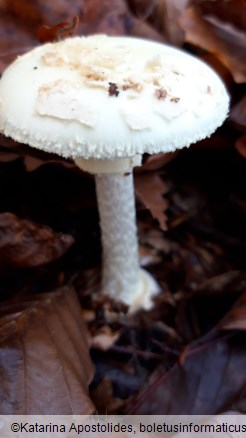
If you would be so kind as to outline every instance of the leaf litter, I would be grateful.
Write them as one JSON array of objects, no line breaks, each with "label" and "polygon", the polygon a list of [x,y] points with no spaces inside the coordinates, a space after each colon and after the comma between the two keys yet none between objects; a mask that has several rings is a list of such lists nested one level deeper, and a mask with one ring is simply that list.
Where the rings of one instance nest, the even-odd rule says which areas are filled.
[{"label": "leaf litter", "polygon": [[32,415],[71,414],[88,414],[94,412],[94,407],[89,397],[87,386],[93,375],[93,367],[89,356],[86,330],[79,311],[77,297],[72,288],[64,287],[48,293],[23,297],[22,301],[15,300],[2,302],[0,314],[0,372],[1,376],[0,405],[1,414],[28,414]]},{"label": "leaf litter", "polygon": [[[232,112],[226,124],[214,135],[187,150],[167,156],[144,157],[143,167],[135,172],[141,263],[157,278],[162,290],[151,311],[129,316],[126,307],[99,295],[101,266],[101,249],[94,183],[93,178],[76,169],[73,163],[35,150],[0,136],[0,163],[1,185],[0,190],[1,248],[0,297],[2,301],[0,364],[4,383],[0,389],[1,413],[47,413],[47,401],[45,391],[37,395],[37,369],[41,374],[40,379],[52,387],[49,413],[88,413],[94,409],[100,413],[192,414],[212,414],[233,410],[246,413],[245,350],[245,252],[246,246],[245,219],[246,213],[245,190],[245,119],[244,115],[245,85],[245,60],[244,55],[245,9],[243,0],[226,1],[188,0],[181,1],[157,0],[117,0],[114,5],[108,0],[75,1],[68,12],[63,0],[52,3],[41,0],[30,7],[30,1],[6,3],[0,0],[1,22],[0,71],[19,54],[38,44],[38,27],[46,25],[52,31],[71,24],[74,16],[79,18],[76,34],[105,33],[113,35],[129,34],[166,42],[184,48],[212,65],[226,82],[232,98]],[[58,358],[54,351],[58,351],[64,374],[57,374]],[[87,387],[95,368],[95,372],[88,399]],[[40,351],[48,357],[46,362],[39,361]],[[88,357],[88,341],[91,348],[92,366]],[[78,310],[76,294],[80,300],[82,311]],[[61,393],[66,390],[66,396],[61,404]],[[21,348],[23,344],[32,346],[32,350]],[[23,369],[26,381],[25,392],[23,385]],[[50,336],[53,327],[57,335]],[[24,358],[29,366],[23,368]]]}]

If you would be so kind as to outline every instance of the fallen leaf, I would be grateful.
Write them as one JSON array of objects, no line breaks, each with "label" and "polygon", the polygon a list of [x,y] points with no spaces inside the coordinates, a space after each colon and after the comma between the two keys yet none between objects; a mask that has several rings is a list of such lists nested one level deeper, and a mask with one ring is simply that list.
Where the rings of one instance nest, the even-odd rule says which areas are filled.
[{"label": "fallen leaf", "polygon": [[123,35],[127,33],[127,29],[132,15],[129,10],[124,0],[114,0],[113,6],[111,0],[84,0],[83,5],[83,13],[80,19],[80,23],[77,31],[81,34],[104,33],[110,35]]},{"label": "fallen leaf", "polygon": [[75,35],[76,33],[77,27],[78,29],[79,20],[77,16],[74,16],[70,24],[70,22],[63,22],[59,23],[54,26],[41,25],[38,30],[38,38],[41,43],[52,42],[61,41],[59,40],[64,39]]},{"label": "fallen leaf", "polygon": [[143,38],[163,43],[165,42],[165,39],[163,35],[157,30],[147,22],[134,17],[129,17],[126,21],[126,31],[128,35],[136,37]]},{"label": "fallen leaf", "polygon": [[[99,19],[96,24],[96,22],[90,24],[95,26],[94,31],[97,33],[104,33],[108,35],[116,35],[114,36],[123,35],[126,33],[126,26],[128,14],[128,11],[124,0],[114,0],[114,4],[112,8],[112,2],[108,0],[104,0],[100,2],[100,7],[99,11],[100,11]],[[130,13],[129,16],[130,19]]]},{"label": "fallen leaf", "polygon": [[214,16],[210,17],[202,16],[194,7],[190,7],[181,14],[179,21],[181,27],[185,32],[185,40],[216,55],[220,61],[226,65],[233,75],[235,82],[242,83],[246,81],[246,72],[245,68],[246,58],[246,40],[244,32],[235,28],[232,24],[224,23]]},{"label": "fallen leaf", "polygon": [[13,22],[17,23],[24,28],[27,33],[37,36],[36,34],[38,26],[42,24],[54,25],[58,22],[63,21],[65,18],[77,16],[80,18],[83,13],[84,7],[84,2],[79,0],[75,0],[68,6],[66,0],[57,0],[53,3],[47,0],[38,0],[34,3],[29,0],[23,0],[21,3],[17,0],[13,0],[10,2],[0,1],[0,9],[2,13],[11,18]]},{"label": "fallen leaf", "polygon": [[240,271],[235,270],[233,271],[229,271],[213,276],[212,277],[207,279],[203,282],[198,285],[196,289],[196,291],[206,291],[206,294],[210,294],[212,295],[217,292],[224,292],[226,287],[230,287],[233,281],[237,279],[240,275]]},{"label": "fallen leaf", "polygon": [[210,1],[204,0],[192,0],[190,1],[199,6],[199,8],[203,15],[213,16],[215,15],[221,20],[225,22],[232,23],[240,29],[245,30],[246,16],[246,5],[245,0],[224,0],[226,1],[214,0]]},{"label": "fallen leaf", "polygon": [[245,370],[246,364],[245,347],[245,339],[236,334],[234,337],[220,338],[215,338],[198,346],[194,343],[187,347],[183,363],[177,364],[169,371],[165,371],[165,365],[158,367],[152,375],[148,384],[132,402],[132,406],[127,413],[141,415],[176,415],[180,414],[199,415],[208,415],[222,412],[227,409],[234,409],[240,403],[241,412],[246,412],[246,391],[241,389],[246,387],[246,379]]},{"label": "fallen leaf", "polygon": [[162,0],[157,2],[156,10],[155,12],[154,23],[157,27],[162,35],[164,36],[168,43],[178,46],[182,46],[184,42],[184,32],[181,28],[179,23],[179,19],[182,12],[186,9],[190,2],[190,0]]},{"label": "fallen leaf", "polygon": [[237,104],[232,107],[229,118],[232,122],[236,124],[237,126],[238,127],[244,131],[246,131],[246,96],[244,96]]},{"label": "fallen leaf", "polygon": [[124,400],[115,397],[114,394],[112,382],[109,378],[105,377],[99,384],[96,388],[92,388],[91,393],[92,400],[95,400],[98,413],[102,415],[108,415],[108,414],[112,415],[118,411],[124,404]]},{"label": "fallen leaf", "polygon": [[[0,47],[0,76],[7,66],[17,58],[17,56],[22,55],[32,49],[37,45],[37,41],[34,37],[30,37],[24,30],[20,29],[17,30],[15,24],[10,20],[6,20],[4,26],[2,24],[2,15],[0,21],[0,36],[1,40]],[[16,40],[18,34],[18,43],[15,42]]]},{"label": "fallen leaf", "polygon": [[20,158],[19,154],[13,151],[14,152],[8,151],[4,151],[0,150],[0,162],[8,162],[15,161],[15,160]]},{"label": "fallen leaf", "polygon": [[245,135],[241,137],[236,141],[235,145],[236,149],[242,157],[246,158],[246,135]]},{"label": "fallen leaf", "polygon": [[135,191],[137,196],[143,204],[151,213],[154,218],[158,220],[161,229],[166,231],[167,227],[166,223],[167,219],[165,212],[168,205],[166,200],[164,199],[163,194],[167,192],[167,188],[165,184],[159,176],[155,172],[148,173],[136,174],[134,179],[135,187]]},{"label": "fallen leaf", "polygon": [[21,302],[7,302],[1,305],[0,330],[0,374],[1,378],[0,399],[0,410],[2,415],[19,414],[39,415],[76,414],[90,414],[95,409],[88,395],[88,385],[93,376],[93,367],[88,352],[88,336],[79,309],[79,304],[75,293],[72,288],[65,287],[52,292],[30,296]]},{"label": "fallen leaf", "polygon": [[43,265],[55,260],[63,255],[72,244],[73,244],[74,240],[72,236],[54,232],[52,229],[46,226],[35,224],[29,220],[21,219],[11,213],[0,213],[0,266],[1,270],[4,270],[12,268],[30,268]]},{"label": "fallen leaf", "polygon": [[141,173],[147,171],[157,170],[161,168],[168,163],[177,156],[178,152],[177,150],[176,152],[164,153],[160,153],[152,155],[147,155],[142,164],[140,167],[137,167],[133,170],[137,173]]},{"label": "fallen leaf", "polygon": [[224,330],[246,330],[246,294],[243,294],[228,313],[227,313],[218,326],[219,329]]},{"label": "fallen leaf", "polygon": [[126,2],[130,5],[129,6],[132,11],[138,18],[142,20],[146,20],[152,14],[157,2],[156,0],[129,0]]}]

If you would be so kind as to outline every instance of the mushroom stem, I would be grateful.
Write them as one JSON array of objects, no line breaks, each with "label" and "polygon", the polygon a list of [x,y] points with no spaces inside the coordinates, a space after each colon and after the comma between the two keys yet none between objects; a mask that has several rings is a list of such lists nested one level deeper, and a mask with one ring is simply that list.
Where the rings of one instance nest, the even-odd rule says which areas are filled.
[{"label": "mushroom stem", "polygon": [[148,272],[140,268],[138,253],[138,246],[133,179],[133,175],[132,168],[141,164],[141,155],[135,155],[134,157],[126,158],[115,158],[114,160],[88,159],[77,157],[75,161],[79,168],[95,175],[97,196],[100,219],[103,256],[102,293],[122,302],[129,306],[129,312],[133,312],[142,308],[149,309],[153,306],[151,297],[161,291],[158,284]]},{"label": "mushroom stem", "polygon": [[140,281],[140,274],[138,254],[138,248],[135,209],[135,203],[133,183],[133,174],[131,172],[125,175],[96,175],[96,187],[101,228],[103,252],[103,293],[120,300],[127,304],[131,304],[134,295],[138,289],[138,285]]},{"label": "mushroom stem", "polygon": [[133,176],[132,171],[126,174],[100,175],[96,175],[96,186],[102,236],[103,256],[103,267],[102,290],[103,293],[130,306],[129,312],[133,312],[141,308],[150,309],[153,305],[151,297],[161,291],[158,285],[148,272],[140,268],[138,253],[138,247],[133,180]]}]

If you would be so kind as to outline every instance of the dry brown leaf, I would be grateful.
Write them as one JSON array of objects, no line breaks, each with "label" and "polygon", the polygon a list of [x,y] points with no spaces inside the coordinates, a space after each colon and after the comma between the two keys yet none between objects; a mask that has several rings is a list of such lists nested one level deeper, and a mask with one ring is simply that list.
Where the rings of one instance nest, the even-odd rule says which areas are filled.
[{"label": "dry brown leaf", "polygon": [[226,409],[236,409],[240,404],[240,410],[245,413],[246,411],[246,377],[245,373],[246,363],[246,358],[243,340],[240,340],[235,334],[234,338],[218,339],[211,337],[208,342],[198,345],[195,342],[187,348],[183,363],[179,365],[175,365],[170,371],[166,372],[165,367],[161,365],[152,375],[148,385],[132,403],[132,408],[127,413],[141,415],[176,415],[180,414],[207,415],[223,412]]},{"label": "dry brown leaf", "polygon": [[20,219],[12,213],[0,213],[0,269],[5,270],[11,268],[30,268],[43,265],[55,260],[63,255],[73,243],[74,239],[72,236],[54,232],[52,229],[46,226],[35,224],[28,220]]},{"label": "dry brown leaf", "polygon": [[16,57],[25,53],[32,49],[39,44],[38,39],[36,35],[36,28],[29,33],[28,28],[28,23],[26,28],[21,26],[25,25],[19,23],[18,17],[14,19],[12,15],[1,14],[1,2],[0,5],[0,36],[1,40],[0,45],[0,75],[8,65],[16,59]]},{"label": "dry brown leaf", "polygon": [[60,41],[61,40],[76,35],[77,30],[79,22],[79,18],[76,16],[69,22],[67,21],[59,23],[54,26],[41,25],[38,30],[38,38],[41,43],[52,42]]},{"label": "dry brown leaf", "polygon": [[203,282],[198,285],[196,289],[198,291],[202,291],[207,293],[205,294],[212,294],[212,295],[217,292],[223,292],[227,286],[228,287],[232,282],[232,281],[237,279],[240,275],[240,271],[234,270],[230,271],[228,271],[212,277],[207,279]]},{"label": "dry brown leaf", "polygon": [[95,409],[88,395],[88,385],[93,376],[93,369],[88,352],[87,332],[80,314],[77,297],[73,289],[65,287],[53,292],[35,296],[27,297],[26,302],[7,303],[1,305],[0,332],[0,374],[1,378],[0,409],[2,415],[17,414],[41,415],[62,414],[90,414]]},{"label": "dry brown leaf", "polygon": [[237,150],[240,154],[242,157],[246,158],[246,135],[245,135],[241,137],[236,141],[235,146]]},{"label": "dry brown leaf", "polygon": [[145,160],[144,158],[143,164],[139,167],[137,167],[133,170],[137,173],[141,173],[147,171],[157,170],[161,168],[168,163],[174,158],[175,158],[178,153],[178,151],[174,151],[176,152],[164,153],[160,153],[152,155],[148,155]]},{"label": "dry brown leaf", "polygon": [[68,5],[66,0],[56,0],[54,3],[47,0],[36,0],[34,3],[30,0],[24,0],[21,2],[14,0],[8,2],[1,0],[0,5],[1,15],[3,19],[3,14],[24,29],[25,29],[26,33],[32,34],[36,37],[37,27],[41,24],[48,24],[53,25],[64,20],[69,17],[79,16],[80,18],[83,14],[84,8],[84,1],[79,0],[75,0]]},{"label": "dry brown leaf", "polygon": [[225,22],[232,23],[240,29],[245,30],[246,26],[246,4],[245,0],[223,0],[225,1],[218,0],[214,0],[210,1],[206,0],[191,0],[191,2],[199,6],[199,8],[203,14],[208,15],[216,15],[220,19]]},{"label": "dry brown leaf", "polygon": [[156,29],[143,19],[134,16],[129,9],[125,0],[114,0],[113,6],[111,0],[85,0],[84,14],[79,27],[79,31],[86,34],[93,33],[105,33],[109,35],[127,35],[149,39],[163,42],[164,38]]},{"label": "dry brown leaf", "polygon": [[13,151],[6,151],[0,150],[0,162],[4,162],[2,163],[14,161],[20,158],[19,154]]},{"label": "dry brown leaf", "polygon": [[97,411],[102,415],[108,415],[109,412],[111,415],[118,412],[120,408],[124,405],[124,400],[114,397],[114,394],[112,382],[109,378],[105,377],[99,384],[96,388],[91,390],[91,394],[92,400],[95,400]]},{"label": "dry brown leaf", "polygon": [[219,329],[226,330],[246,330],[246,294],[243,294],[228,313],[225,316],[222,320],[219,325]]},{"label": "dry brown leaf", "polygon": [[153,12],[153,11],[156,6],[157,0],[127,0],[127,2],[129,6],[132,11],[138,18],[142,20],[146,20]]},{"label": "dry brown leaf", "polygon": [[165,212],[168,206],[167,202],[163,196],[167,191],[167,187],[161,178],[154,172],[146,173],[136,174],[134,179],[135,183],[135,191],[137,196],[146,208],[149,209],[153,217],[158,220],[161,229],[166,231],[167,227],[166,223],[167,219]]},{"label": "dry brown leaf", "polygon": [[61,157],[58,156],[53,159],[53,157],[44,159],[35,155],[36,154],[30,155],[31,154],[26,155],[26,154],[22,156],[25,167],[27,171],[28,172],[32,172],[36,170],[40,167],[44,165],[49,165],[54,164],[57,166],[61,166],[70,169],[77,169],[76,165],[71,161],[70,160],[66,160]]},{"label": "dry brown leaf", "polygon": [[88,34],[91,33],[105,33],[109,35],[120,35],[126,33],[126,23],[127,17],[129,12],[124,0],[115,0],[112,7],[112,0],[84,0],[84,13],[79,26],[79,32]]},{"label": "dry brown leaf", "polygon": [[241,129],[244,131],[246,131],[246,96],[244,96],[237,104],[233,106],[231,111],[230,114],[230,120],[234,123]]},{"label": "dry brown leaf", "polygon": [[231,72],[236,82],[241,83],[246,81],[246,71],[245,67],[246,61],[246,42],[245,33],[241,30],[239,30],[232,25],[221,21],[215,16],[206,17],[201,15],[195,7],[190,7],[183,12],[179,20],[181,27],[185,32],[185,40],[216,55],[220,61],[226,65]]},{"label": "dry brown leaf", "polygon": [[190,1],[191,0],[127,0],[131,10],[135,16],[136,25],[134,27],[132,34],[159,41],[164,41],[168,43],[181,46],[184,41],[184,33],[180,27],[178,20],[181,13],[187,6]]},{"label": "dry brown leaf", "polygon": [[157,30],[147,22],[134,17],[129,17],[127,21],[126,32],[131,36],[148,39],[162,43],[166,41],[163,35]]},{"label": "dry brown leaf", "polygon": [[190,0],[157,0],[157,5],[156,9],[154,22],[161,33],[169,43],[178,46],[182,46],[184,42],[184,32],[181,28],[179,24],[179,19],[182,12],[186,9],[190,2]]}]

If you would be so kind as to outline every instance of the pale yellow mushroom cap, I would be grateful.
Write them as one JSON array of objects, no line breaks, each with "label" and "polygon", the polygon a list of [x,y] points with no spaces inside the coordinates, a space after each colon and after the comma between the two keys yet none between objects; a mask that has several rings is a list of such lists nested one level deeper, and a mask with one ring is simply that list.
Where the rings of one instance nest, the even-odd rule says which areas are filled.
[{"label": "pale yellow mushroom cap", "polygon": [[222,124],[228,113],[229,98],[222,81],[212,69],[197,59],[177,49],[158,43],[127,37],[108,37],[104,35],[70,38],[60,42],[46,44],[35,49],[20,57],[7,68],[0,81],[0,129],[5,135],[39,149],[58,154],[64,157],[106,159],[133,157],[137,154],[167,152],[187,146],[210,135]]}]

